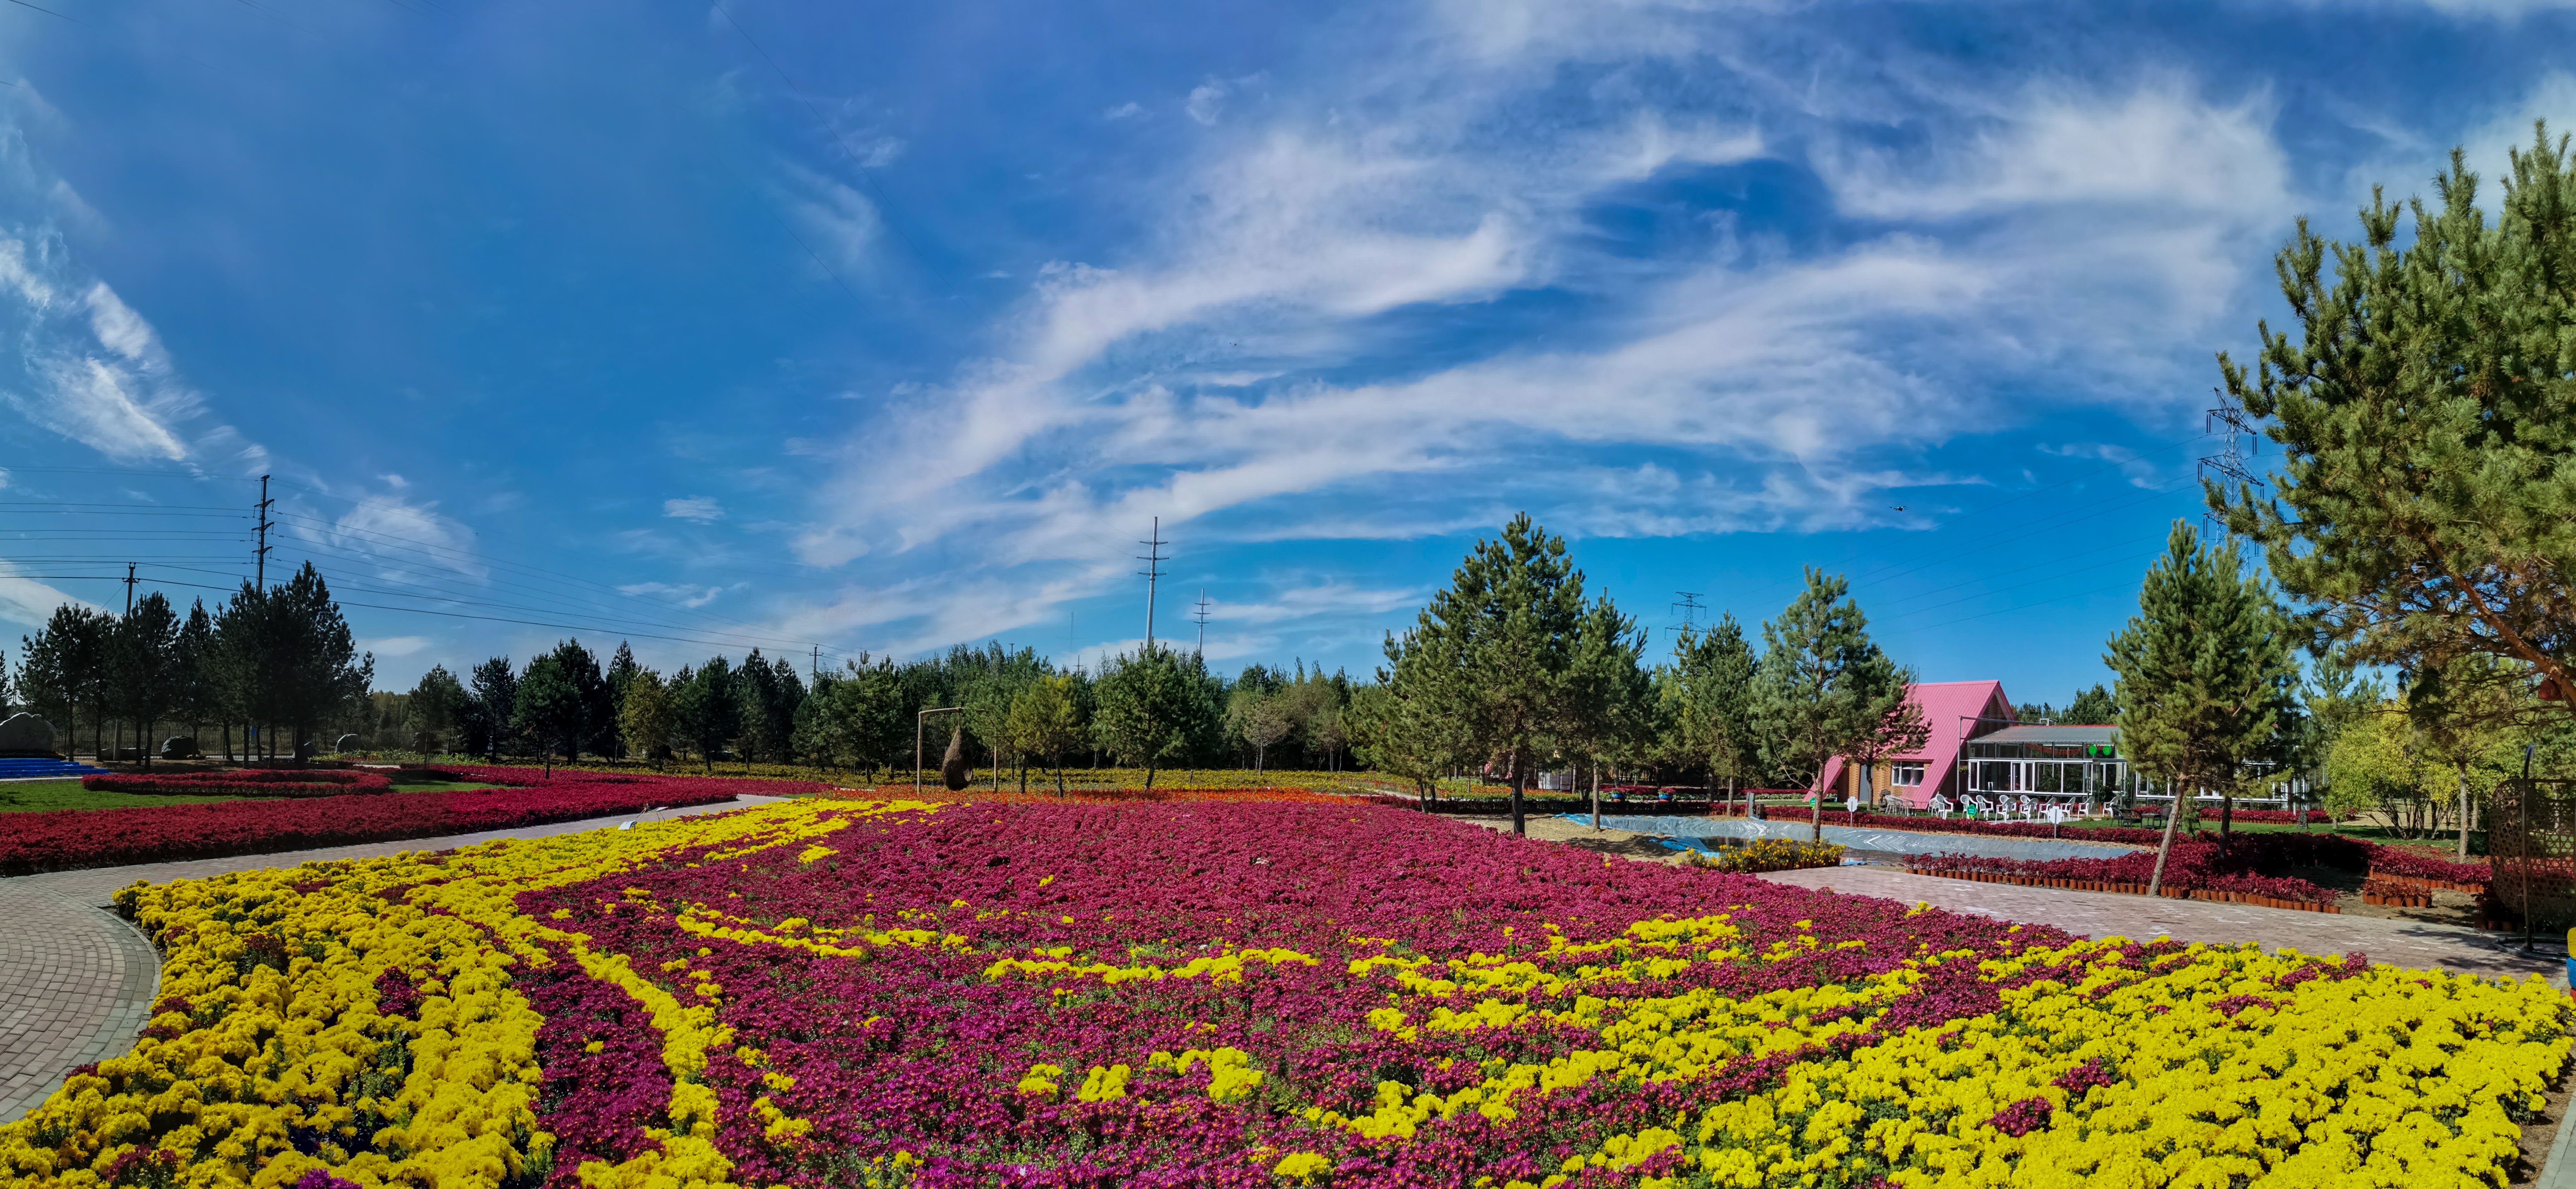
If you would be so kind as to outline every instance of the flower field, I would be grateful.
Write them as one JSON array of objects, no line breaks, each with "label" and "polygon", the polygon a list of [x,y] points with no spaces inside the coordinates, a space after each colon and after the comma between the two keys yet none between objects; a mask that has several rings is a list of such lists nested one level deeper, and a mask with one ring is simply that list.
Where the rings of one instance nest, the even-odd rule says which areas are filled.
[{"label": "flower field", "polygon": [[2494,1184],[2569,1047],[2563,998],[2546,988],[2234,947],[2081,940],[2053,930],[1526,842],[1417,814],[1315,803],[1010,804],[806,799],[679,822],[129,889],[120,902],[169,955],[151,1027],[133,1052],[80,1072],[26,1120],[0,1128],[0,1171],[11,1184],[716,1186],[1745,1186]]},{"label": "flower field", "polygon": [[81,778],[84,789],[134,794],[265,797],[312,797],[388,791],[395,787],[390,777],[380,772],[342,770],[249,769],[233,771],[170,773],[100,773]]},{"label": "flower field", "polygon": [[13,815],[0,836],[0,876],[282,851],[497,830],[666,807],[724,802],[746,792],[777,794],[812,791],[817,786],[686,777],[645,778],[592,773],[562,774],[547,782],[533,769],[463,769],[448,774],[465,781],[521,786],[460,792],[375,793],[96,810],[63,810]]}]

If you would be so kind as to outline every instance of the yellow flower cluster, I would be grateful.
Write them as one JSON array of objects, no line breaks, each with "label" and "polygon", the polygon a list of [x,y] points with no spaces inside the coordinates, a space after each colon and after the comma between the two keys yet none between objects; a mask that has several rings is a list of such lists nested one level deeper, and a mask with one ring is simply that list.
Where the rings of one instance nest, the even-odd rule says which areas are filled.
[{"label": "yellow flower cluster", "polygon": [[[716,987],[704,981],[688,1006],[629,969],[624,955],[591,953],[581,937],[519,915],[513,898],[525,891],[611,877],[683,844],[732,846],[723,857],[811,840],[871,814],[933,810],[934,805],[894,802],[833,806],[780,805],[692,821],[647,824],[433,854],[316,864],[123,890],[117,903],[157,941],[165,962],[153,1026],[131,1052],[76,1075],[26,1118],[0,1128],[0,1182],[101,1188],[118,1160],[138,1151],[168,1153],[187,1189],[289,1185],[315,1167],[363,1185],[493,1186],[543,1175],[553,1140],[536,1127],[535,1037],[542,1020],[510,983],[513,969],[549,963],[548,943],[570,952],[592,976],[617,983],[651,1011],[676,1082],[664,1147],[632,1168],[584,1168],[589,1184],[721,1184],[729,1166],[708,1141],[717,1122],[713,1093],[691,1076],[728,1037],[713,1022]],[[409,1016],[382,1012],[377,982],[390,971],[420,996]]]},{"label": "yellow flower cluster", "polygon": [[[1676,1153],[1682,1172],[1639,1182],[1753,1187],[1847,1182],[1860,1169],[1901,1186],[2258,1185],[2480,1186],[2515,1154],[2519,1127],[2569,1053],[2561,996],[2536,979],[2513,983],[2377,966],[2341,978],[2316,976],[2316,960],[2247,946],[2194,946],[2143,970],[2114,938],[1981,963],[1978,978],[2001,986],[2002,1010],[1933,1028],[1906,1029],[1844,1057],[1814,1049],[1839,1034],[1872,1031],[1886,1008],[1942,963],[1969,959],[1968,952],[1916,954],[1891,972],[1849,984],[1790,988],[1736,1000],[1705,991],[1631,997],[1621,988],[1701,962],[1769,958],[1817,945],[1809,935],[1751,956],[1725,944],[1734,933],[1722,916],[1640,923],[1615,940],[1575,946],[1552,934],[1548,953],[1604,958],[1572,966],[1483,954],[1441,965],[1380,955],[1351,961],[1351,974],[1389,979],[1395,1005],[1370,1012],[1369,1025],[1408,1041],[1425,1032],[1523,1028],[1598,1040],[1542,1063],[1486,1060],[1480,1082],[1444,1096],[1380,1082],[1373,1111],[1356,1116],[1309,1108],[1306,1121],[1374,1138],[1411,1138],[1423,1123],[1471,1109],[1502,1122],[1531,1100],[1609,1078],[1627,1084],[1693,1079],[1764,1055],[1809,1051],[1770,1089],[1605,1143],[1528,1189],[1550,1189],[1588,1168],[1628,1169],[1660,1153]],[[2028,970],[2080,970],[2080,975],[2015,984]],[[2072,1093],[2058,1084],[2081,1065],[2094,1073]]]}]

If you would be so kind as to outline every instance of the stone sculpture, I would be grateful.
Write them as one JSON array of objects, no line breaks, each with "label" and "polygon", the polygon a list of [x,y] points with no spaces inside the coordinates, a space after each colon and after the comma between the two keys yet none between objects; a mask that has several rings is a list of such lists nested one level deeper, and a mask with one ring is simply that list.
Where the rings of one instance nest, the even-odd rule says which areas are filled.
[{"label": "stone sculpture", "polygon": [[31,713],[19,713],[0,722],[0,756],[56,756],[56,732],[49,722]]},{"label": "stone sculpture", "polygon": [[942,775],[945,786],[951,791],[961,791],[966,789],[972,780],[972,767],[967,759],[961,726],[953,729],[952,738],[943,760]]}]

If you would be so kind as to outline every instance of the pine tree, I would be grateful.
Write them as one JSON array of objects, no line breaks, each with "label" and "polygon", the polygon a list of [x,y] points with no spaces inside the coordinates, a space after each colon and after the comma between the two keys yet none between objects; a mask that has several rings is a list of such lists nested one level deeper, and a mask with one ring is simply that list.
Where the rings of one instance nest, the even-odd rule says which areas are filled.
[{"label": "pine tree", "polygon": [[1725,784],[1729,800],[1760,767],[1760,749],[1753,716],[1753,695],[1757,660],[1741,626],[1731,614],[1724,614],[1703,633],[1685,629],[1677,639],[1667,694],[1676,735],[1670,753],[1692,765],[1705,765],[1710,773],[1713,798],[1716,784]]},{"label": "pine tree", "polygon": [[1849,596],[1847,580],[1809,567],[1806,587],[1777,620],[1763,624],[1765,647],[1754,681],[1754,716],[1767,765],[1807,782],[1814,806],[1812,838],[1821,841],[1824,768],[1835,757],[1876,756],[1920,747],[1926,729],[1918,708],[1905,697],[1913,675],[1888,657],[1867,635],[1865,615]]},{"label": "pine tree", "polygon": [[1621,613],[1606,594],[1588,605],[1579,621],[1572,661],[1563,684],[1562,702],[1553,734],[1560,755],[1589,762],[1593,827],[1600,828],[1598,788],[1602,764],[1640,758],[1652,749],[1656,733],[1656,708],[1651,677],[1639,663],[1644,643],[1632,618]]},{"label": "pine tree", "polygon": [[2109,725],[2116,721],[2118,707],[2110,691],[2103,684],[2097,683],[2089,689],[2081,692],[2069,703],[2063,719],[2070,724],[2095,725]]},{"label": "pine tree", "polygon": [[[2531,149],[2512,153],[2499,218],[2489,221],[2462,151],[2434,181],[2438,202],[2393,206],[2375,189],[2356,244],[2325,240],[2302,221],[2275,266],[2301,338],[2260,325],[2261,350],[2252,375],[2222,352],[2218,360],[2227,389],[2285,450],[2269,498],[2245,484],[2206,492],[2233,530],[2262,545],[2280,587],[2314,607],[2307,626],[2351,650],[2353,660],[2430,671],[2471,653],[2515,659],[2565,691],[2576,685],[2576,412],[2576,354],[2567,331],[2576,310],[2576,162],[2538,126]],[[2400,244],[2400,221],[2411,211],[2411,238]]]},{"label": "pine tree", "polygon": [[410,695],[410,719],[413,730],[412,745],[425,762],[441,748],[446,734],[459,726],[464,718],[470,698],[463,686],[442,664],[437,664],[420,678]]},{"label": "pine tree", "polygon": [[602,673],[603,683],[601,717],[596,721],[591,749],[599,754],[625,756],[620,727],[625,691],[641,670],[628,642],[622,640]]},{"label": "pine tree", "polygon": [[109,655],[117,712],[132,724],[137,736],[138,752],[143,768],[149,769],[154,748],[150,738],[153,728],[177,706],[184,674],[177,651],[182,623],[164,595],[156,590],[141,597],[127,614],[118,619],[110,634]]},{"label": "pine tree", "polygon": [[672,700],[676,732],[700,755],[705,771],[711,775],[713,758],[735,739],[741,728],[741,705],[736,674],[729,661],[719,654],[694,671],[683,669],[673,689]]},{"label": "pine tree", "polygon": [[2149,888],[2155,894],[2178,823],[2195,808],[2193,798],[2203,789],[2221,795],[2223,814],[2232,818],[2232,801],[2258,763],[2282,759],[2293,741],[2297,671],[2291,659],[2289,625],[2259,576],[2246,575],[2236,548],[2204,546],[2188,522],[2176,520],[2165,555],[2145,575],[2138,614],[2110,642],[2104,661],[2117,675],[2121,748],[2139,770],[2166,783],[2173,795]]},{"label": "pine tree", "polygon": [[1567,682],[1576,662],[1586,610],[1581,573],[1572,567],[1561,538],[1549,535],[1523,512],[1505,526],[1498,540],[1480,540],[1454,573],[1452,586],[1435,594],[1399,650],[1389,649],[1399,693],[1444,730],[1471,764],[1499,757],[1509,768],[1514,833],[1526,834],[1524,798],[1532,765],[1546,757],[1545,743],[1566,718]]},{"label": "pine tree", "polygon": [[497,763],[503,739],[513,719],[518,683],[517,675],[508,657],[504,655],[490,658],[474,667],[468,679],[473,698],[469,704],[469,726],[479,732],[489,757]]},{"label": "pine tree", "polygon": [[674,732],[674,719],[669,690],[658,673],[639,667],[628,679],[624,697],[620,704],[619,729],[626,755],[630,758],[650,758],[659,771],[662,757]]}]

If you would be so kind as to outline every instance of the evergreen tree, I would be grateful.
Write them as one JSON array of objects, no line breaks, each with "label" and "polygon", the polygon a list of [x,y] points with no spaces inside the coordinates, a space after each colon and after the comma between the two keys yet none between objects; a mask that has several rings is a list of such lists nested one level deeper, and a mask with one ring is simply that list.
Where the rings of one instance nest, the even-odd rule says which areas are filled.
[{"label": "evergreen tree", "polygon": [[[1399,695],[1389,673],[1381,669],[1379,682],[1353,687],[1343,717],[1355,759],[1369,769],[1412,782],[1427,809],[1436,797],[1437,781],[1450,760],[1437,750],[1442,733],[1438,723],[1419,720],[1413,713],[1413,704]],[[1389,639],[1390,654],[1401,654],[1401,646]]]},{"label": "evergreen tree", "polygon": [[174,650],[177,683],[172,708],[174,714],[189,724],[189,736],[198,739],[199,752],[203,752],[202,727],[205,722],[221,713],[219,688],[213,663],[214,639],[213,618],[198,598],[180,627]]},{"label": "evergreen tree", "polygon": [[1526,833],[1524,797],[1532,766],[1548,754],[1545,744],[1566,717],[1567,683],[1576,661],[1585,613],[1583,578],[1567,557],[1562,539],[1548,534],[1523,512],[1505,526],[1499,540],[1480,539],[1453,575],[1452,586],[1435,594],[1400,649],[1390,636],[1389,655],[1398,692],[1453,737],[1472,762],[1499,757],[1509,766],[1511,813],[1515,833]]},{"label": "evergreen tree", "polygon": [[270,650],[264,658],[275,715],[291,728],[298,759],[306,757],[318,727],[345,714],[352,705],[365,697],[373,675],[372,655],[359,653],[352,634],[317,568],[308,561],[286,582],[273,588],[266,599],[264,641]]},{"label": "evergreen tree", "polygon": [[490,759],[497,762],[504,737],[511,729],[517,695],[518,678],[509,658],[505,655],[490,658],[474,667],[469,678],[472,699],[469,705],[469,728],[477,733]]},{"label": "evergreen tree", "polygon": [[630,758],[650,758],[658,771],[676,726],[669,689],[657,672],[640,668],[629,675],[620,704],[619,729],[625,753]]},{"label": "evergreen tree", "polygon": [[425,761],[442,748],[446,735],[461,725],[471,699],[464,687],[442,664],[436,664],[420,678],[410,695],[409,714],[412,737],[409,741]]},{"label": "evergreen tree", "polygon": [[142,596],[128,613],[117,620],[109,636],[109,662],[114,691],[114,708],[136,731],[139,757],[144,768],[149,769],[154,749],[151,739],[153,729],[178,703],[184,674],[177,654],[182,623],[164,595],[156,590]]},{"label": "evergreen tree", "polygon": [[43,712],[61,719],[61,746],[65,756],[74,753],[78,712],[91,703],[91,690],[100,684],[107,620],[83,605],[68,603],[58,605],[34,637],[23,637],[18,684],[22,697]]},{"label": "evergreen tree", "polygon": [[2110,691],[2103,684],[2097,683],[2089,689],[2081,692],[2069,704],[2063,715],[2065,721],[2072,724],[2091,725],[2110,725],[2116,721],[2118,710],[2117,704]]},{"label": "evergreen tree", "polygon": [[1848,595],[1848,581],[1809,567],[1806,588],[1776,621],[1764,623],[1765,649],[1754,680],[1754,718],[1767,765],[1807,783],[1814,806],[1814,839],[1821,840],[1824,769],[1835,757],[1871,757],[1920,747],[1925,730],[1918,708],[1905,697],[1913,675],[1893,661],[1867,636],[1865,615]]},{"label": "evergreen tree", "polygon": [[593,656],[575,640],[561,641],[555,650],[531,660],[514,693],[510,723],[513,729],[538,740],[549,756],[560,749],[568,763],[577,762],[581,746],[591,737],[606,706],[605,686]]},{"label": "evergreen tree", "polygon": [[[2355,244],[2325,240],[2302,222],[2275,265],[2301,339],[2260,324],[2261,349],[2252,375],[2222,352],[2218,360],[2227,389],[2285,450],[2268,498],[2246,485],[2206,493],[2234,531],[2259,543],[2281,588],[2313,605],[2308,625],[2360,661],[2431,671],[2471,653],[2513,659],[2567,692],[2576,684],[2576,490],[2576,353],[2567,334],[2576,305],[2576,161],[2539,126],[2531,150],[2512,153],[2499,216],[2489,221],[2462,151],[2434,181],[2438,205],[2391,206],[2376,189]],[[2400,244],[2400,220],[2411,211],[2411,238]]]},{"label": "evergreen tree", "polygon": [[700,756],[706,772],[712,774],[712,761],[741,731],[741,701],[735,669],[719,654],[695,670],[682,669],[671,693],[675,732]]},{"label": "evergreen tree", "polygon": [[1097,709],[1093,722],[1097,740],[1123,763],[1146,768],[1145,788],[1150,792],[1157,769],[1189,756],[1197,743],[1216,734],[1219,716],[1202,666],[1186,662],[1174,651],[1158,644],[1109,658],[1096,685]]},{"label": "evergreen tree", "polygon": [[1599,827],[1598,783],[1603,763],[1638,759],[1651,749],[1655,738],[1656,718],[1651,677],[1639,664],[1644,642],[1631,618],[1621,613],[1606,594],[1588,605],[1580,621],[1553,735],[1560,756],[1589,763],[1595,828]]},{"label": "evergreen tree", "polygon": [[1758,661],[1740,625],[1731,614],[1723,614],[1704,634],[1686,628],[1676,640],[1674,662],[1663,693],[1676,734],[1666,752],[1693,767],[1706,766],[1713,786],[1723,782],[1730,798],[1759,770],[1761,751],[1754,716],[1754,682]]},{"label": "evergreen tree", "polygon": [[2116,673],[2122,751],[2139,770],[2166,783],[2173,795],[2150,884],[2150,894],[2160,890],[2162,872],[2178,823],[2196,808],[2192,800],[2201,789],[2220,794],[2223,814],[2232,818],[2232,801],[2257,763],[2282,759],[2293,741],[2297,673],[2291,659],[2289,626],[2260,578],[2245,574],[2236,548],[2204,546],[2188,522],[2177,520],[2170,534],[2167,554],[2147,572],[2140,595],[2140,614],[2110,640],[2105,662]]},{"label": "evergreen tree", "polygon": [[599,754],[625,757],[627,753],[623,746],[621,728],[624,695],[629,685],[641,671],[628,643],[621,641],[603,673],[601,715],[594,724],[594,734],[590,749]]}]

